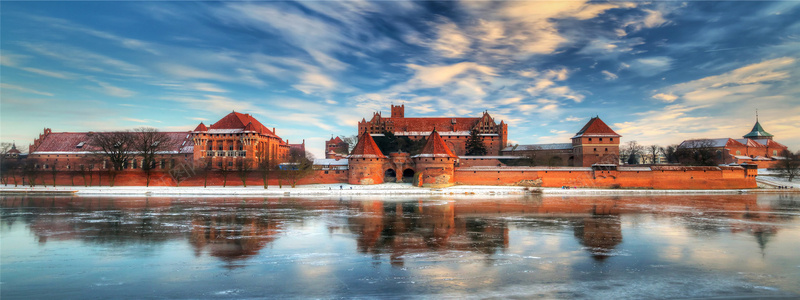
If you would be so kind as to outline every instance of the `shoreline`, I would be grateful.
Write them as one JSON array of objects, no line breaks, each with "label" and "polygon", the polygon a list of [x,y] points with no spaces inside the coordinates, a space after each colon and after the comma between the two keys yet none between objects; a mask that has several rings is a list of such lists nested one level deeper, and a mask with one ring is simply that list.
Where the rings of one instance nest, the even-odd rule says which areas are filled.
[{"label": "shoreline", "polygon": [[51,186],[24,187],[0,186],[0,195],[33,195],[37,194],[50,195],[101,196],[242,196],[328,196],[351,195],[486,195],[528,195],[532,194],[553,195],[652,195],[679,194],[736,194],[759,193],[800,193],[800,189],[737,189],[715,190],[667,190],[645,189],[610,189],[576,188],[569,189],[553,188],[544,188],[513,186],[493,186],[459,185],[442,188],[424,188],[409,186],[411,184],[385,183],[378,185],[318,184],[297,186],[296,188],[271,186],[266,189],[261,186],[244,187],[240,186],[227,187],[215,186],[205,188],[201,187],[162,187],[125,186],[113,187],[103,186],[99,187]]}]

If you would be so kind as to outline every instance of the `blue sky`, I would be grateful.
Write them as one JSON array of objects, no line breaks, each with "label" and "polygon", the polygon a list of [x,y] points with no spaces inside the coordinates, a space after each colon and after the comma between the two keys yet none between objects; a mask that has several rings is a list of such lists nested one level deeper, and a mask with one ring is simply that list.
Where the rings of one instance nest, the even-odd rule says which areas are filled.
[{"label": "blue sky", "polygon": [[484,110],[509,124],[509,140],[521,144],[566,142],[590,117],[598,115],[628,141],[666,146],[690,138],[741,137],[751,129],[758,109],[762,126],[794,151],[800,147],[800,2],[744,2],[740,1],[652,2],[515,1],[507,2],[448,1],[444,2],[357,1],[251,2],[75,2],[3,2],[0,12],[1,88],[0,138],[26,147],[46,126],[56,131],[114,130],[150,126],[165,130],[191,130],[201,121],[210,124],[233,110],[254,114],[265,126],[277,128],[277,134],[295,144],[303,139],[317,158],[322,156],[323,142],[332,135],[355,135],[358,121],[379,110],[389,115],[389,104],[406,104],[406,116],[479,116]]}]

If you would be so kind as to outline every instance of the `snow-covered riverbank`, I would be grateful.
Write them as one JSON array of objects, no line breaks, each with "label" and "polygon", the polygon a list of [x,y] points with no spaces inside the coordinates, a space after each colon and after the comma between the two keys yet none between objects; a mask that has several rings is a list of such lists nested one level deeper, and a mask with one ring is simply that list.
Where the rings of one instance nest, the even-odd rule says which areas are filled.
[{"label": "snow-covered riverbank", "polygon": [[216,186],[204,188],[200,187],[132,187],[128,186],[116,187],[103,186],[99,187],[48,186],[26,187],[0,186],[0,193],[59,193],[81,195],[102,195],[106,196],[119,195],[165,196],[186,195],[275,196],[374,195],[521,195],[535,193],[550,195],[638,195],[661,194],[733,194],[757,192],[762,192],[767,190],[659,190],[637,189],[600,189],[584,188],[572,189],[550,188],[530,188],[515,186],[472,186],[462,185],[443,188],[421,188],[402,183],[387,183],[376,185],[322,184],[296,186],[297,188],[270,186],[266,190],[261,186],[255,186],[243,187],[239,186],[227,187]]}]

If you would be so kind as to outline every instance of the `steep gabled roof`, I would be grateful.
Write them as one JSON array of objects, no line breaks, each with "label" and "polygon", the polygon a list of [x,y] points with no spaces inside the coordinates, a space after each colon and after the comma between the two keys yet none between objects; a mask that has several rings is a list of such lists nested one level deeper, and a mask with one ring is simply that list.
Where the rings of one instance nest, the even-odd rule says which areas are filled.
[{"label": "steep gabled roof", "polygon": [[577,138],[586,136],[589,137],[622,137],[614,131],[607,125],[598,117],[594,117],[589,120],[585,125],[573,138]]},{"label": "steep gabled roof", "polygon": [[435,157],[454,158],[458,158],[447,145],[435,129],[428,138],[426,143],[419,155],[414,156],[417,157]]},{"label": "steep gabled roof", "polygon": [[193,130],[196,132],[204,132],[208,131],[208,129],[202,122]]},{"label": "steep gabled roof", "polygon": [[249,114],[243,114],[235,112],[232,112],[207,128],[214,130],[215,129],[225,129],[229,130],[233,129],[240,130],[245,130],[248,124],[252,123],[252,130],[260,134],[274,137],[278,137],[275,134],[262,124],[259,121]]},{"label": "steep gabled roof", "polygon": [[339,144],[337,143],[342,143],[343,141],[339,136],[335,136],[337,137],[331,139],[331,142],[335,143]]},{"label": "steep gabled roof", "polygon": [[370,134],[365,131],[359,137],[358,141],[351,154],[348,158],[386,158],[381,151]]},{"label": "steep gabled roof", "polygon": [[746,138],[750,138],[754,139],[766,137],[773,137],[773,135],[766,132],[762,127],[758,121],[757,121],[753,127],[750,133],[747,134],[742,137]]}]

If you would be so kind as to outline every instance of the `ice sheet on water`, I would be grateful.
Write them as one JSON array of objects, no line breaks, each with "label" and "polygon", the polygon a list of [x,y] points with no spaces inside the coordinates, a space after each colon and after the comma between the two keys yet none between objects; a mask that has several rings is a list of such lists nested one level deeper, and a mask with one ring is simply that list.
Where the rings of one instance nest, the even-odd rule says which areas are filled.
[{"label": "ice sheet on water", "polygon": [[738,278],[732,277],[700,275],[687,275],[683,274],[664,278],[655,279],[641,276],[621,279],[608,279],[601,281],[583,281],[563,283],[543,282],[533,282],[523,285],[515,285],[502,287],[498,289],[478,291],[462,294],[456,293],[440,295],[428,295],[423,297],[456,297],[468,299],[482,299],[491,298],[495,299],[518,298],[580,298],[603,299],[635,299],[714,298],[718,299],[735,298],[770,298],[774,297],[791,298],[799,296],[770,286],[756,285]]}]

